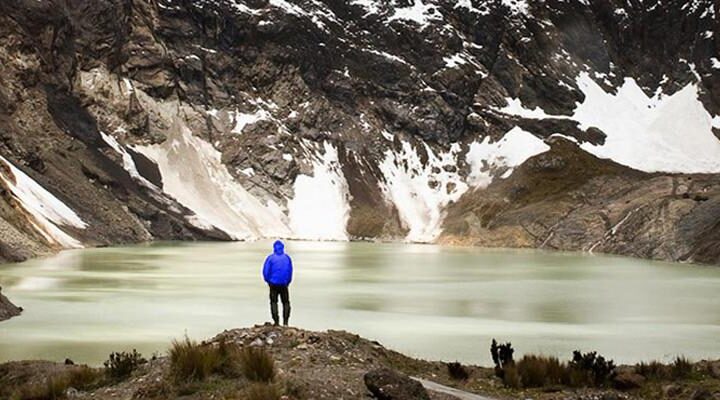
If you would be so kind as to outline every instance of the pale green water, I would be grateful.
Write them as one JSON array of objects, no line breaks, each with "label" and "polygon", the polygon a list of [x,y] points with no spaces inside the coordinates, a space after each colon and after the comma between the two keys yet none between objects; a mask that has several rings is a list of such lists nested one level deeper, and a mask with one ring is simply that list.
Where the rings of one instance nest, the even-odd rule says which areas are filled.
[{"label": "pale green water", "polygon": [[[573,349],[596,350],[621,362],[670,358],[681,353],[695,359],[720,356],[720,268],[661,263],[626,258],[526,251],[445,248],[429,245],[289,242],[288,247],[296,265],[296,280],[290,288],[294,309],[291,324],[310,329],[346,329],[377,340],[394,349],[419,357],[490,364],[488,348],[492,337],[512,341],[518,353],[537,352],[568,357]],[[270,242],[252,243],[190,243],[69,251],[52,258],[0,267],[0,282],[7,297],[27,309],[21,317],[0,323],[0,360],[37,358],[99,363],[112,351],[136,348],[147,355],[166,349],[170,340],[186,334],[202,340],[228,328],[247,326],[268,320],[267,293],[260,277],[261,264],[270,247]]]}]

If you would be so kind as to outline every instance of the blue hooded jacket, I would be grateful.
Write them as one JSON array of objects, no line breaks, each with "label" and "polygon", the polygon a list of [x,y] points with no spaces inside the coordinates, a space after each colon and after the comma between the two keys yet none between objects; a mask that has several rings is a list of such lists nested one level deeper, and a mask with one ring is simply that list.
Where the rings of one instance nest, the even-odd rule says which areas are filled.
[{"label": "blue hooded jacket", "polygon": [[290,284],[292,280],[293,267],[291,258],[286,254],[284,252],[284,245],[282,241],[278,240],[273,243],[274,252],[266,258],[263,269],[263,275],[264,279],[268,284],[275,285],[281,285],[285,286]]}]

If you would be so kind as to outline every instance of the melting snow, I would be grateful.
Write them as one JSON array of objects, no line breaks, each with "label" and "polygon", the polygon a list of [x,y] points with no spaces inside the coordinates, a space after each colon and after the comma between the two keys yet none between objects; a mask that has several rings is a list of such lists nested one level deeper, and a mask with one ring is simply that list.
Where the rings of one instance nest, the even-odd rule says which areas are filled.
[{"label": "melting snow", "polygon": [[489,137],[485,137],[482,142],[472,142],[466,156],[466,161],[470,166],[470,174],[468,178],[468,183],[473,186],[483,188],[488,186],[492,181],[495,172],[504,170],[502,178],[510,177],[515,168],[531,157],[549,150],[549,146],[536,136],[518,127],[514,127],[503,136],[499,141],[491,143]]},{"label": "melting snow", "polygon": [[[427,144],[421,143],[428,156],[427,164],[423,164],[419,155],[410,143],[403,142],[401,151],[396,153],[391,150],[386,151],[385,160],[379,165],[386,182],[380,184],[386,197],[397,209],[401,220],[409,230],[406,240],[416,242],[428,242],[434,240],[440,234],[442,220],[444,216],[443,208],[452,201],[456,201],[468,188],[454,168],[457,164],[457,155],[460,151],[460,145],[454,144],[449,152],[435,154]],[[450,166],[449,170],[444,169],[445,166]]]},{"label": "melting snow", "polygon": [[633,79],[627,78],[615,94],[606,92],[585,72],[577,78],[578,87],[585,93],[585,100],[577,106],[572,117],[547,115],[542,109],[527,110],[517,100],[508,99],[509,105],[498,111],[527,118],[561,118],[579,121],[581,130],[596,126],[607,135],[604,145],[582,144],[583,149],[599,157],[607,158],[636,169],[651,172],[720,173],[720,141],[712,134],[714,120],[698,99],[698,88],[694,83],[669,96],[658,92],[652,97],[647,96]]},{"label": "melting snow", "polygon": [[327,142],[324,142],[324,154],[317,156],[313,163],[313,176],[303,175],[298,175],[294,183],[294,198],[288,202],[288,214],[293,235],[296,238],[312,240],[348,240],[346,228],[350,212],[348,187],[339,162],[337,149]]},{"label": "melting snow", "polygon": [[[34,227],[48,242],[57,244],[65,248],[79,248],[83,247],[80,242],[63,231],[59,226],[70,226],[84,230],[88,226],[74,211],[3,157],[0,155],[0,159],[6,168],[0,169],[0,178],[25,210],[33,217],[30,222]],[[5,175],[8,170],[10,175]]]},{"label": "melting snow", "polygon": [[202,228],[216,227],[236,239],[255,239],[265,237],[288,237],[290,232],[284,215],[278,205],[271,201],[266,205],[248,192],[232,177],[221,160],[221,155],[211,144],[192,134],[188,128],[178,120],[164,143],[150,146],[139,146],[135,149],[157,163],[161,173],[163,182],[163,190],[196,214],[187,220]]}]

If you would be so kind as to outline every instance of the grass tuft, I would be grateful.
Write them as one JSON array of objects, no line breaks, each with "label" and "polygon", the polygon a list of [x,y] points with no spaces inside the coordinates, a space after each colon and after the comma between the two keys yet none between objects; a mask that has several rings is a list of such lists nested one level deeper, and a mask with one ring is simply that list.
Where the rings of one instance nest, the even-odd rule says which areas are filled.
[{"label": "grass tuft", "polygon": [[249,380],[257,382],[271,382],[274,380],[276,373],[273,359],[269,353],[264,348],[258,347],[244,347],[240,353],[240,361],[243,374]]},{"label": "grass tuft", "polygon": [[176,382],[197,381],[203,380],[212,374],[218,367],[222,363],[217,350],[211,346],[202,345],[195,341],[185,337],[183,341],[173,340],[169,354],[171,363],[170,369],[172,376]]},{"label": "grass tuft", "polygon": [[689,359],[683,356],[679,356],[675,358],[675,359],[671,365],[670,364],[671,375],[673,379],[680,379],[687,378],[691,376],[693,371],[693,366]]},{"label": "grass tuft", "polygon": [[567,366],[562,363],[555,357],[547,357],[535,355],[526,355],[516,363],[516,368],[519,375],[522,386],[526,388],[537,387],[542,387],[561,384],[569,382]]},{"label": "grass tuft", "polygon": [[641,362],[635,366],[635,372],[641,375],[649,380],[664,380],[670,378],[671,374],[670,368],[658,361],[652,361],[650,362]]}]

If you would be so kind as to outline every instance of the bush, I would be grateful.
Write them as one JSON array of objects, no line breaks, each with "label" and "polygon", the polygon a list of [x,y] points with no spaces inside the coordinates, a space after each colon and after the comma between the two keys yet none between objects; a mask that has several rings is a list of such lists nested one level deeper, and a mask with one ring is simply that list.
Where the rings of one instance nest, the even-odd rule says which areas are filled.
[{"label": "bush", "polygon": [[463,365],[458,362],[452,362],[446,364],[447,366],[448,372],[451,378],[457,380],[466,380],[469,378],[469,374],[467,370]]},{"label": "bush", "polygon": [[265,383],[256,383],[249,386],[245,391],[245,400],[278,400],[281,398],[281,394],[277,388],[273,385]]},{"label": "bush", "polygon": [[169,354],[171,363],[170,368],[171,374],[177,382],[194,381],[203,380],[212,374],[220,365],[221,361],[217,350],[211,346],[204,346],[186,337],[181,341],[173,340]]},{"label": "bush", "polygon": [[681,379],[689,377],[693,371],[693,366],[689,359],[683,356],[679,356],[675,358],[675,359],[671,365],[670,364],[671,375],[673,379]]},{"label": "bush", "polygon": [[604,385],[611,377],[615,368],[613,360],[607,360],[602,356],[597,355],[597,352],[582,353],[579,351],[574,351],[572,360],[569,365],[569,367],[580,373],[573,374],[574,382],[572,383],[576,386],[597,386]]},{"label": "bush", "polygon": [[117,379],[121,380],[130,376],[134,370],[138,368],[141,365],[147,362],[134,348],[132,352],[115,352],[111,353],[108,360],[104,362],[105,371],[107,376],[113,379]]},{"label": "bush", "polygon": [[491,355],[496,368],[503,369],[506,365],[510,365],[514,363],[513,356],[514,350],[510,342],[503,344],[499,345],[494,338],[491,344]]},{"label": "bush", "polygon": [[243,375],[249,380],[257,382],[273,382],[276,373],[273,359],[264,348],[258,347],[244,347],[240,353],[240,362]]},{"label": "bush", "polygon": [[525,355],[521,360],[516,363],[516,367],[522,386],[526,388],[535,387],[541,387],[562,384],[569,381],[567,367],[554,357],[547,357],[532,355]]}]

